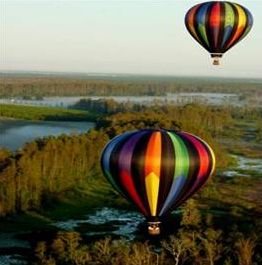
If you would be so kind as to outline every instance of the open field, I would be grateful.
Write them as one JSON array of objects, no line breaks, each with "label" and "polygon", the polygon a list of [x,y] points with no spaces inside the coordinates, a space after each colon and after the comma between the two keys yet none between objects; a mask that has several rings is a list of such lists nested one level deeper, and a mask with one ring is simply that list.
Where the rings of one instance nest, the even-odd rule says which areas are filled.
[{"label": "open field", "polygon": [[10,105],[0,104],[0,118],[10,118],[30,120],[36,120],[59,121],[92,121],[96,119],[96,115],[90,113],[86,111],[68,109],[60,108],[38,107],[27,106],[17,105]]}]

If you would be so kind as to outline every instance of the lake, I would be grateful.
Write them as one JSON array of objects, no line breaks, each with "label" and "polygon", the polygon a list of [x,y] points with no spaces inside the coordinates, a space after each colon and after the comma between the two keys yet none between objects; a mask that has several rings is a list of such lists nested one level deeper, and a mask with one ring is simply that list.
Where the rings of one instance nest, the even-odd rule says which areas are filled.
[{"label": "lake", "polygon": [[164,96],[97,96],[75,97],[46,97],[41,100],[27,100],[19,98],[5,99],[4,98],[0,99],[0,104],[10,104],[27,105],[38,106],[61,107],[68,107],[74,104],[81,99],[86,98],[95,100],[100,99],[113,99],[117,102],[121,103],[126,102],[130,102],[139,104],[148,105],[152,104],[156,101],[163,104],[166,104],[166,102],[180,104],[185,104],[195,102],[203,103],[211,105],[221,105],[228,104],[236,106],[241,106],[246,104],[247,102],[239,100],[239,95],[232,93],[169,93]]},{"label": "lake", "polygon": [[23,146],[27,142],[29,142],[35,139],[51,135],[56,136],[62,134],[82,133],[87,131],[94,127],[96,123],[90,122],[71,122],[43,121],[35,121],[13,120],[0,120],[0,147],[9,149],[13,151]]}]

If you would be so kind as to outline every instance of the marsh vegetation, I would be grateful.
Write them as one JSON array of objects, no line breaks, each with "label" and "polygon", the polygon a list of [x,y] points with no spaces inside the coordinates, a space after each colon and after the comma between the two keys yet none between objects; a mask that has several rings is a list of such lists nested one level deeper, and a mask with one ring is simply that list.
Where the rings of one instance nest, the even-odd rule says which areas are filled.
[{"label": "marsh vegetation", "polygon": [[[14,152],[2,149],[0,153],[0,234],[0,255],[22,255],[25,262],[37,264],[142,264],[201,264],[246,265],[261,264],[262,215],[261,189],[262,183],[260,167],[262,156],[261,128],[262,120],[262,109],[258,107],[213,106],[196,103],[181,105],[167,104],[163,105],[155,104],[149,106],[133,103],[125,104],[110,100],[83,100],[74,105],[77,112],[94,114],[96,118],[96,127],[88,132],[77,135],[51,136],[35,140],[25,145],[19,150]],[[147,237],[144,219],[135,208],[118,195],[105,180],[101,172],[99,162],[101,151],[108,140],[122,132],[142,128],[164,128],[189,131],[203,138],[214,148],[217,159],[217,169],[215,174],[202,191],[194,196],[191,200],[172,213],[163,225],[163,235],[156,239]],[[62,92],[62,85],[67,81],[35,80],[31,85],[40,81],[43,93],[50,93],[50,83],[57,88],[55,93],[69,93],[69,89]],[[27,91],[28,87],[26,80],[22,91],[20,80],[13,89],[14,95]],[[4,241],[8,237],[25,243],[21,246],[16,244],[5,247]],[[109,90],[107,81],[102,80],[96,91]],[[94,91],[92,79],[81,91]],[[77,86],[86,82],[82,80],[75,80]],[[113,93],[119,93],[117,86],[112,88]],[[41,90],[33,86],[32,94]],[[123,83],[120,79],[117,83],[120,88]],[[143,92],[144,86],[137,85]],[[259,88],[255,87],[256,93],[260,93]],[[125,86],[122,91],[130,91]],[[232,88],[227,87],[228,91],[232,93]],[[240,86],[239,91],[246,90]]]}]

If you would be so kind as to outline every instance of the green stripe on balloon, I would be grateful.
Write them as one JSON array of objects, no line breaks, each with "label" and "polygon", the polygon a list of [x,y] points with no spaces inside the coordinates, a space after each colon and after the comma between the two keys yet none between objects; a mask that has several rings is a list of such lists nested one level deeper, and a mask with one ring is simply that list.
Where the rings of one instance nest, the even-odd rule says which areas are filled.
[{"label": "green stripe on balloon", "polygon": [[224,26],[225,28],[229,26],[232,27],[234,26],[235,22],[235,14],[233,9],[230,4],[226,3],[224,4],[225,6],[225,22]]},{"label": "green stripe on balloon", "polygon": [[201,23],[200,25],[199,23],[198,29],[199,33],[205,42],[208,47],[210,46],[207,36],[206,29],[205,25]]},{"label": "green stripe on balloon", "polygon": [[189,157],[187,149],[183,141],[176,135],[169,132],[168,133],[173,143],[175,151],[175,155],[176,159],[174,178],[181,176],[187,177],[189,168]]},{"label": "green stripe on balloon", "polygon": [[168,134],[172,141],[174,147],[175,153],[175,158],[174,156],[175,164],[175,169],[173,182],[170,189],[169,193],[161,210],[159,215],[161,216],[166,213],[167,210],[172,206],[175,201],[180,195],[186,183],[186,180],[188,176],[189,168],[189,155],[186,147],[184,143],[180,137],[170,132],[168,132]]}]

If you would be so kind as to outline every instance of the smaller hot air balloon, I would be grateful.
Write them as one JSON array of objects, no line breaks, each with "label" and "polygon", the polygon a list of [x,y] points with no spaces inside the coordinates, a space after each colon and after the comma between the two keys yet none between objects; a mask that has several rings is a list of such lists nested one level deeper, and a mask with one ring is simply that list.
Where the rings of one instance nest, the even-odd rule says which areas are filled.
[{"label": "smaller hot air balloon", "polygon": [[194,39],[209,52],[214,60],[213,65],[219,65],[219,60],[223,55],[226,52],[244,38],[251,30],[253,23],[253,17],[249,10],[238,4],[225,1],[211,1],[209,2],[201,3],[191,8],[187,13],[185,17],[185,24],[187,29]]},{"label": "smaller hot air balloon", "polygon": [[136,206],[147,219],[149,225],[148,230],[150,234],[159,234],[160,230],[159,225],[162,218],[189,198],[204,185],[214,170],[215,164],[215,157],[213,152],[209,145],[198,137],[186,132],[170,131],[162,129],[145,129],[140,131],[127,132],[112,139],[104,149],[101,158],[101,166],[105,176],[115,189],[119,193]]}]

